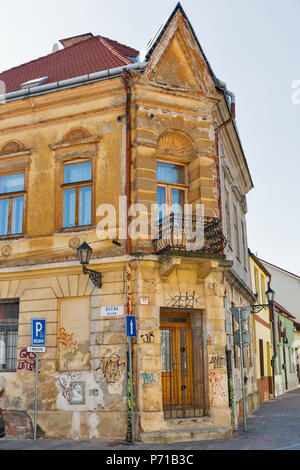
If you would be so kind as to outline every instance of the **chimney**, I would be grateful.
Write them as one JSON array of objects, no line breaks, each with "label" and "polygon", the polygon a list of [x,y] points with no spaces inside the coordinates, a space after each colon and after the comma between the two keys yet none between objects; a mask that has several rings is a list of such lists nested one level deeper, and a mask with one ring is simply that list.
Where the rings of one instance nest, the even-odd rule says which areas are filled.
[{"label": "chimney", "polygon": [[85,41],[94,37],[95,36],[91,33],[87,33],[82,35],[74,36],[72,37],[59,40],[59,42],[64,46],[62,47],[66,48],[79,43]]}]

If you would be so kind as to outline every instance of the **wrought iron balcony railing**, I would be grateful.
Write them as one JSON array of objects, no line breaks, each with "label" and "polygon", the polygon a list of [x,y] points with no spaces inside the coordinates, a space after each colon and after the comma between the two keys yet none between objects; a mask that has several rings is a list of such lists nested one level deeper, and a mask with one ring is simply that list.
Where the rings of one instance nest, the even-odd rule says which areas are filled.
[{"label": "wrought iron balcony railing", "polygon": [[212,254],[221,253],[226,245],[226,240],[221,230],[219,218],[190,215],[184,215],[172,213],[171,215],[164,218],[159,225],[157,237],[153,241],[154,249],[155,253],[160,254],[172,250]]}]

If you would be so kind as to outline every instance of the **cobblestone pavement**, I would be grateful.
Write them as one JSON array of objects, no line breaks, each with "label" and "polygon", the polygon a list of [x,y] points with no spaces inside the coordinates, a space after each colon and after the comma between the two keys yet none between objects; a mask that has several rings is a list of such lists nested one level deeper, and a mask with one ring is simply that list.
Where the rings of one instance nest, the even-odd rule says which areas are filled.
[{"label": "cobblestone pavement", "polygon": [[122,442],[97,442],[54,440],[23,440],[7,437],[0,439],[0,450],[101,450],[107,453],[116,454],[120,451],[127,451],[127,455],[131,455],[131,451],[151,451],[152,454],[162,450],[173,452],[179,451],[216,450],[300,450],[300,388],[263,403],[257,411],[247,418],[248,433],[243,432],[243,425],[230,439],[174,443],[157,445],[137,443],[133,445]]}]

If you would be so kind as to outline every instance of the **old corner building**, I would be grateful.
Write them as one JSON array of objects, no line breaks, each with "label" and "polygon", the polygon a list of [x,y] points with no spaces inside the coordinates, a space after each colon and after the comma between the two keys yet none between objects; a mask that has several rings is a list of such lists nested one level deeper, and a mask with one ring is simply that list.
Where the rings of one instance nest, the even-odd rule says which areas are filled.
[{"label": "old corner building", "polygon": [[[38,427],[40,435],[59,438],[121,440],[128,436],[128,357],[125,321],[128,314],[137,317],[137,337],[133,341],[133,372],[136,439],[148,442],[162,442],[230,436],[241,418],[240,349],[233,344],[233,334],[237,327],[230,313],[231,306],[249,306],[254,300],[250,285],[246,223],[246,195],[253,186],[234,120],[235,106],[234,95],[215,76],[179,3],[167,21],[142,53],[110,39],[88,34],[60,41],[63,48],[37,60],[0,74],[7,92],[0,107],[0,404],[4,412],[8,432],[31,436],[34,402],[35,353],[26,352],[31,343],[31,318],[46,318],[46,353],[40,354],[38,385]],[[203,204],[205,244],[201,249],[188,250],[181,225],[172,213],[169,224],[169,237],[163,237],[163,217],[157,241],[153,242],[150,235],[136,239],[122,238],[123,225],[117,222],[115,239],[100,240],[96,230],[101,214],[96,209],[107,203],[115,208],[118,222],[132,203],[142,205],[141,217],[155,203]],[[253,321],[251,316],[246,326],[252,342],[243,350],[248,413],[258,407]],[[88,267],[102,274],[102,287],[95,286],[78,261],[76,248],[85,240],[94,250]],[[119,196],[127,196],[127,207],[119,207]]]}]

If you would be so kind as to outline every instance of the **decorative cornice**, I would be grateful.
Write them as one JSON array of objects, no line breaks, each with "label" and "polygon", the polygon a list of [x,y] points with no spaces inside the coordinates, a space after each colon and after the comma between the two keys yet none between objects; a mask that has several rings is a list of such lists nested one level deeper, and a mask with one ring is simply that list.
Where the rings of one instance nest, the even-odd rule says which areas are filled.
[{"label": "decorative cornice", "polygon": [[93,144],[98,143],[102,138],[103,137],[99,135],[97,136],[85,137],[85,138],[64,142],[60,142],[52,144],[49,145],[49,148],[53,151],[60,149],[68,148],[70,147],[82,145]]}]

